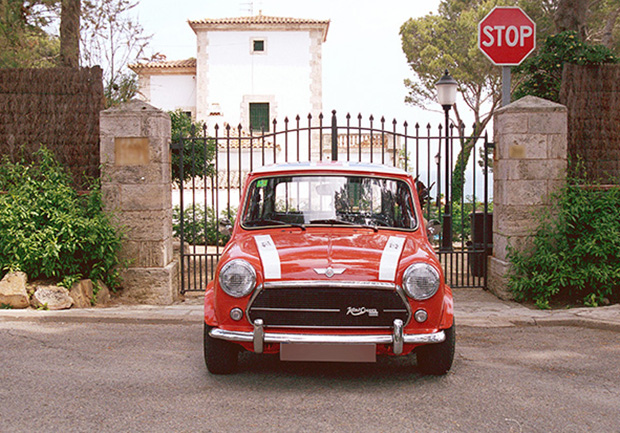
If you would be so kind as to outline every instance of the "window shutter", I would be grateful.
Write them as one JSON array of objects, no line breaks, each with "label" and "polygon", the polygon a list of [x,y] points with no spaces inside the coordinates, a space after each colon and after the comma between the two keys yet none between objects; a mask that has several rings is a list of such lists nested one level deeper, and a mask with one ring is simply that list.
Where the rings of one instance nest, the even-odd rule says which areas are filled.
[{"label": "window shutter", "polygon": [[259,131],[263,129],[263,127],[266,132],[270,131],[269,118],[269,103],[249,103],[250,113],[250,126],[253,131]]}]

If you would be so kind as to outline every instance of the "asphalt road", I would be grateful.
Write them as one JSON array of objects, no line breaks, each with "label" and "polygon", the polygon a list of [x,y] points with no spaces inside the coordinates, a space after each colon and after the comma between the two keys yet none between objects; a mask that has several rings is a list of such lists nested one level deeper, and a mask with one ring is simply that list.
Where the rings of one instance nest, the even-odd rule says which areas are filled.
[{"label": "asphalt road", "polygon": [[457,328],[457,354],[453,370],[445,377],[421,377],[416,370],[415,357],[381,359],[375,364],[330,364],[282,363],[274,356],[243,355],[239,373],[232,376],[209,376],[202,361],[202,325],[153,325],[145,324],[0,322],[0,432],[413,432],[620,432],[620,334],[610,331],[567,327]]}]

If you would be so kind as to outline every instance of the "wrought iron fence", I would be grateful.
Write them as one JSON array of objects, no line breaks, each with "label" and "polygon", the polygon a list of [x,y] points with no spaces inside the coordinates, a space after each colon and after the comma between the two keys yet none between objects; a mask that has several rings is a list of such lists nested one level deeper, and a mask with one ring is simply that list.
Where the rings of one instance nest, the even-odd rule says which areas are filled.
[{"label": "wrought iron fence", "polygon": [[[424,216],[431,227],[447,227],[451,230],[437,230],[430,236],[445,272],[448,283],[453,287],[486,287],[487,256],[492,249],[492,203],[489,196],[490,151],[493,147],[486,134],[466,135],[464,126],[437,127],[434,131],[430,124],[423,126],[381,119],[345,116],[345,123],[339,125],[335,110],[328,123],[322,114],[315,119],[311,114],[302,120],[299,115],[292,120],[285,118],[281,126],[274,118],[269,131],[226,125],[213,127],[213,131],[203,130],[172,144],[172,150],[177,156],[175,194],[174,231],[180,242],[180,265],[182,292],[202,291],[214,276],[215,268],[227,239],[219,230],[220,217],[233,220],[247,174],[257,167],[284,162],[307,162],[332,160],[377,163],[399,167],[411,173],[429,189],[429,199],[424,208]],[[466,152],[471,153],[465,170],[455,170],[455,162]],[[442,173],[441,166],[453,167],[450,173]],[[454,185],[464,185],[455,192]],[[445,191],[453,191],[449,198]],[[449,159],[447,166],[444,157]]]}]

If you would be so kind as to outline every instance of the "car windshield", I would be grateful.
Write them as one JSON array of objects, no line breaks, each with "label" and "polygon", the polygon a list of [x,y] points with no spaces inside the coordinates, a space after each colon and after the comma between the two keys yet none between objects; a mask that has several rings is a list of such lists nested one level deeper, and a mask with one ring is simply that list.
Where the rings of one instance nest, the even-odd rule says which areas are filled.
[{"label": "car windshield", "polygon": [[242,226],[249,228],[276,226],[297,226],[303,229],[309,225],[344,225],[369,227],[376,230],[383,227],[401,229],[413,229],[417,226],[410,189],[407,183],[401,180],[351,175],[303,175],[299,176],[278,176],[255,179],[250,186],[243,213]]}]

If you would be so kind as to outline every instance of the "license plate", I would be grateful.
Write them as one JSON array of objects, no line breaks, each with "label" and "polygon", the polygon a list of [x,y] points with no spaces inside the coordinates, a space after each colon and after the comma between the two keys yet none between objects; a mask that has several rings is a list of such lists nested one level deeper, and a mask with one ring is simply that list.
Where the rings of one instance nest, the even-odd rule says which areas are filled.
[{"label": "license plate", "polygon": [[284,343],[280,345],[280,359],[283,361],[302,361],[325,362],[376,362],[376,344],[355,344],[351,345],[335,344],[314,344],[292,343]]}]

